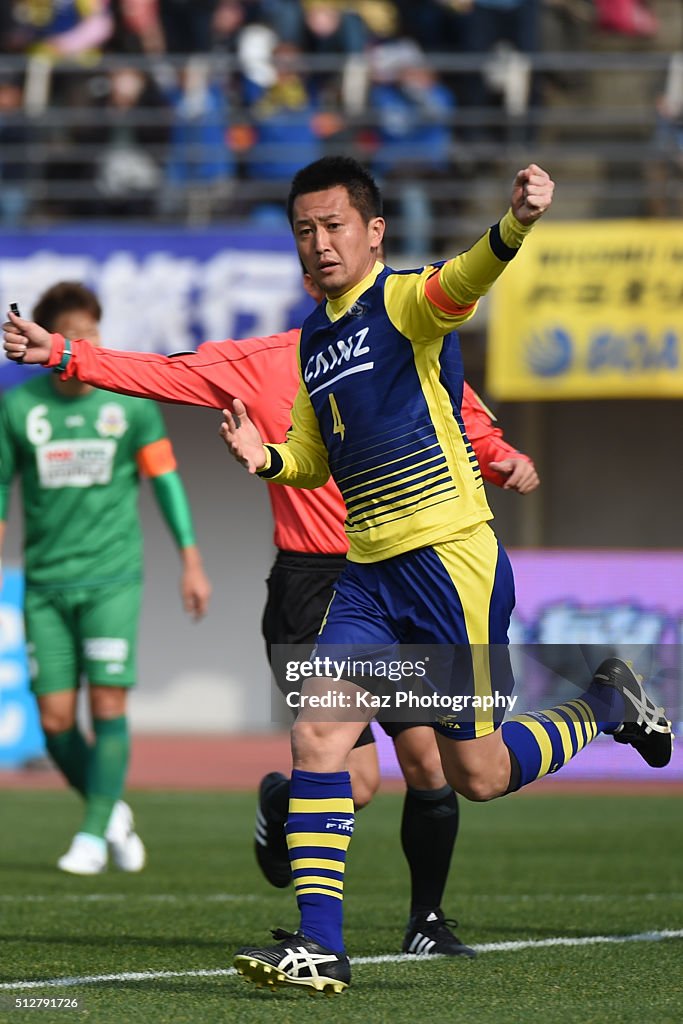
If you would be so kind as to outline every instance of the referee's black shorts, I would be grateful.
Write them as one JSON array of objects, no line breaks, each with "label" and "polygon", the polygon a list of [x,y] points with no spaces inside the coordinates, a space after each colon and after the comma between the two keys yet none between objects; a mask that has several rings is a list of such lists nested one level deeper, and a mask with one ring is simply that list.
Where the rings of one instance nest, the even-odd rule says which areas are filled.
[{"label": "referee's black shorts", "polygon": [[[334,583],[347,564],[346,556],[301,553],[279,550],[267,581],[268,596],[262,619],[262,631],[270,666],[279,689],[285,696],[292,688],[285,678],[284,659],[277,659],[272,648],[279,645],[301,645],[309,650],[302,651],[302,657],[307,657],[311,652],[321,624],[333,593]],[[383,722],[379,716],[377,720],[386,734],[393,738],[413,725],[405,722]],[[375,742],[372,730],[368,724],[354,746],[358,747]]]}]

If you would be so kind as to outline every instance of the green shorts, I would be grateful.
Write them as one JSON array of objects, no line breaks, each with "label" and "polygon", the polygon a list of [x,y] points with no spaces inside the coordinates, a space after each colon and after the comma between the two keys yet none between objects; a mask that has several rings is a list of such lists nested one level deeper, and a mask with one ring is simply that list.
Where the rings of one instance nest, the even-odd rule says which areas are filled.
[{"label": "green shorts", "polygon": [[77,688],[82,677],[92,684],[131,687],[136,681],[137,638],[142,589],[140,580],[98,587],[78,587],[55,590],[26,588],[24,608],[31,688],[37,696]]}]

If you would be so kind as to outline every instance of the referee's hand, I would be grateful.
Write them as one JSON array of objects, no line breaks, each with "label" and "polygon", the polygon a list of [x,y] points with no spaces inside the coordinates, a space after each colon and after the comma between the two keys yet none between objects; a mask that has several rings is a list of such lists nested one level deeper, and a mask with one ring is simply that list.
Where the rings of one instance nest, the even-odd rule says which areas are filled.
[{"label": "referee's hand", "polygon": [[24,319],[9,311],[8,321],[3,324],[4,351],[9,359],[15,361],[22,361],[27,364],[43,364],[48,362],[52,347],[52,337],[50,333],[35,323]]},{"label": "referee's hand", "polygon": [[533,462],[525,459],[510,458],[497,462],[491,462],[488,467],[507,478],[501,487],[506,490],[513,490],[520,494],[530,493],[539,486],[540,480]]}]

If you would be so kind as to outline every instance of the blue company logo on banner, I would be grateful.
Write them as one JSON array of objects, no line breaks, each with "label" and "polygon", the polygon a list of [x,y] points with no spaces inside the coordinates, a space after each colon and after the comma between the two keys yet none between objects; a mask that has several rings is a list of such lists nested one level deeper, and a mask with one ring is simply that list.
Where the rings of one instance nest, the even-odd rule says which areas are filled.
[{"label": "blue company logo on banner", "polygon": [[[205,230],[151,229],[141,230],[98,227],[87,231],[66,228],[17,234],[0,232],[0,310],[7,311],[10,302],[17,302],[24,316],[29,316],[40,294],[59,280],[78,280],[96,292],[103,308],[101,333],[104,345],[126,350],[168,353],[193,349],[203,341],[268,335],[299,326],[314,306],[303,289],[301,269],[290,234],[259,229],[209,229]],[[10,364],[0,352],[0,387],[7,387],[26,380],[28,369]]]},{"label": "blue company logo on banner", "polygon": [[17,767],[31,759],[44,754],[44,741],[35,700],[29,689],[29,683],[22,610],[24,585],[21,570],[7,569],[3,573],[0,597],[0,768]]},{"label": "blue company logo on banner", "polygon": [[587,359],[587,369],[591,372],[607,369],[619,370],[627,373],[632,372],[644,373],[663,370],[677,370],[680,366],[680,341],[678,333],[673,330],[667,330],[655,335],[645,330],[635,330],[629,333],[614,331],[604,331],[596,334],[591,338]]},{"label": "blue company logo on banner", "polygon": [[570,369],[572,363],[573,351],[572,339],[566,330],[558,327],[541,332],[535,332],[527,345],[526,359],[531,371],[538,376],[547,377],[557,376],[566,372]]}]

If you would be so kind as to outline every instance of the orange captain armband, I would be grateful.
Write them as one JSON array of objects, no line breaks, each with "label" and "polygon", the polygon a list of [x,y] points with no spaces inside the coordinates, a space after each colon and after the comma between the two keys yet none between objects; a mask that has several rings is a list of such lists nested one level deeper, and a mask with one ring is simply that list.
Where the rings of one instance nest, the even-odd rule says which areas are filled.
[{"label": "orange captain armband", "polygon": [[426,280],[424,290],[427,298],[431,304],[443,312],[449,315],[464,315],[470,312],[475,307],[476,303],[471,303],[465,306],[458,305],[446,292],[441,285],[440,268]]},{"label": "orange captain armband", "polygon": [[141,474],[151,478],[157,477],[177,469],[177,464],[170,438],[163,438],[141,448],[136,455],[138,468]]}]

